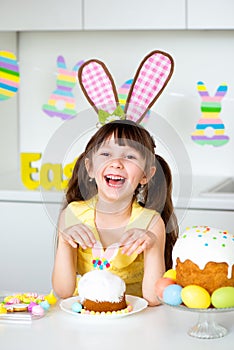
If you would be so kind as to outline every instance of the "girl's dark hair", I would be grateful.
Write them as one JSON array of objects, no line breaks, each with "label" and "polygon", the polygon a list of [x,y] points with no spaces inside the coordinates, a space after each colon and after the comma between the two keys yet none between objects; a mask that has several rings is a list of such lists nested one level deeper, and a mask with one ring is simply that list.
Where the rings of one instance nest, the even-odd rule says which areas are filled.
[{"label": "girl's dark hair", "polygon": [[150,180],[146,186],[145,195],[145,202],[139,204],[144,207],[155,210],[160,213],[165,225],[166,231],[165,261],[166,269],[172,268],[172,249],[178,236],[178,226],[176,217],[174,211],[172,200],[172,178],[170,168],[164,159],[160,156],[155,154],[155,142],[147,130],[134,122],[121,120],[108,123],[101,127],[92,137],[88,143],[84,151],[79,157],[75,165],[72,176],[68,184],[66,195],[66,205],[74,201],[88,200],[98,193],[95,181],[90,182],[88,174],[85,165],[85,159],[88,158],[92,161],[92,154],[98,150],[103,143],[114,135],[114,141],[121,146],[128,145],[138,150],[146,160],[145,173],[152,166],[156,166],[156,170],[155,174]]}]

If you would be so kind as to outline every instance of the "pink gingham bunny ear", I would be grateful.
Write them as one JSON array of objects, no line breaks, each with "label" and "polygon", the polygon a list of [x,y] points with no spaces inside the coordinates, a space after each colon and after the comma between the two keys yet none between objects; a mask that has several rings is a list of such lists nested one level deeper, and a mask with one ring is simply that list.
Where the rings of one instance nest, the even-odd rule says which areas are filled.
[{"label": "pink gingham bunny ear", "polygon": [[102,242],[97,241],[94,245],[92,249],[92,253],[93,257],[92,263],[94,267],[101,270],[109,268],[111,262],[117,254],[119,249],[119,245],[116,243],[113,244],[106,248],[105,252],[101,243]]},{"label": "pink gingham bunny ear", "polygon": [[106,66],[103,62],[96,60],[90,60],[84,63],[80,68],[78,72],[78,78],[84,94],[89,102],[98,114],[100,124],[102,125],[117,119],[129,119],[139,123],[141,122],[145,115],[163,91],[171,77],[174,67],[174,63],[172,57],[167,53],[160,51],[153,51],[144,58],[137,71],[128,95],[124,111],[123,110],[119,102],[118,95],[114,81]]},{"label": "pink gingham bunny ear", "polygon": [[164,89],[169,81],[172,75],[174,68],[174,62],[171,56],[167,53],[160,51],[153,51],[144,58],[139,67],[136,73],[132,84],[129,93],[126,103],[124,111],[126,115],[126,119],[130,119],[138,123],[142,120],[147,112],[152,106],[161,94]]},{"label": "pink gingham bunny ear", "polygon": [[[100,110],[109,115],[113,113],[119,105],[118,95],[114,81],[110,73],[104,63],[100,61],[92,59],[83,64],[79,70],[78,75],[79,82],[83,92],[89,102],[98,114]],[[105,119],[104,122],[100,121],[104,125]],[[122,114],[124,114],[123,111],[122,109]]]}]

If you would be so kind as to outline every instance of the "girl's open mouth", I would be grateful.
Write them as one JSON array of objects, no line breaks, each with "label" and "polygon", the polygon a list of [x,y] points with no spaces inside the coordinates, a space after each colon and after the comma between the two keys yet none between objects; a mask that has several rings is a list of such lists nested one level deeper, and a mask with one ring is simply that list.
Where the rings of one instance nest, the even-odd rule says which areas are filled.
[{"label": "girl's open mouth", "polygon": [[106,175],[105,178],[106,183],[110,186],[113,187],[118,187],[122,186],[125,182],[126,179],[124,177],[112,175]]}]

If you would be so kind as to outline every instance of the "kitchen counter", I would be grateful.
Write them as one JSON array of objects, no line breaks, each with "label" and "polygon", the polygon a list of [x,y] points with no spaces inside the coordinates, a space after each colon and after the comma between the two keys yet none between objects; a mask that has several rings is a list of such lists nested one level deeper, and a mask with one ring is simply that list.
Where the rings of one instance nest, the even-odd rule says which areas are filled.
[{"label": "kitchen counter", "polygon": [[232,194],[229,195],[220,193],[213,193],[209,192],[212,188],[221,183],[225,181],[228,177],[216,176],[212,176],[195,175],[187,177],[183,176],[184,177],[173,176],[173,183],[174,193],[173,197],[174,201],[174,206],[179,209],[208,209],[234,211],[234,195]]},{"label": "kitchen counter", "polygon": [[181,311],[171,307],[163,305],[158,307],[148,308],[138,313],[117,319],[104,319],[98,320],[95,316],[86,318],[81,316],[74,316],[63,311],[57,306],[48,312],[46,316],[27,324],[0,323],[0,329],[1,337],[0,339],[1,349],[8,350],[14,350],[17,348],[27,350],[55,349],[59,350],[66,349],[89,350],[94,349],[107,350],[128,349],[141,350],[146,349],[148,350],[160,348],[164,350],[182,349],[201,350],[211,348],[214,350],[222,349],[229,350],[233,349],[234,335],[233,312],[220,313],[215,315],[215,320],[228,329],[228,334],[221,338],[213,339],[200,339],[192,337],[187,334],[188,329],[196,323],[198,319],[198,314],[194,312]]}]

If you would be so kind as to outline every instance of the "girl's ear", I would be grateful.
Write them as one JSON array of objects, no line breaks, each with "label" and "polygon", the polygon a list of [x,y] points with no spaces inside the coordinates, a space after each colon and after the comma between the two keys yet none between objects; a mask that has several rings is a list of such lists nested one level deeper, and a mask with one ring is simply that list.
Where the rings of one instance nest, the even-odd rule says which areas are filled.
[{"label": "girl's ear", "polygon": [[94,176],[92,168],[91,160],[89,158],[85,158],[85,165],[87,172],[91,179],[92,178],[94,177]]},{"label": "girl's ear", "polygon": [[149,182],[151,178],[155,175],[156,171],[156,167],[154,166],[153,165],[150,169],[148,174],[147,175],[145,174],[144,173],[143,177],[140,182],[141,185],[144,185]]}]

